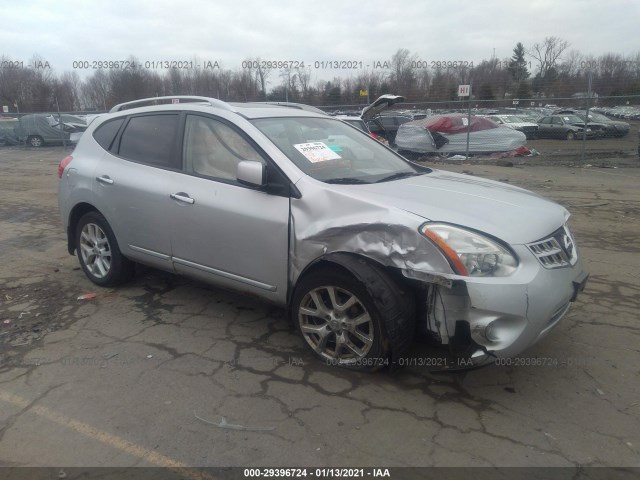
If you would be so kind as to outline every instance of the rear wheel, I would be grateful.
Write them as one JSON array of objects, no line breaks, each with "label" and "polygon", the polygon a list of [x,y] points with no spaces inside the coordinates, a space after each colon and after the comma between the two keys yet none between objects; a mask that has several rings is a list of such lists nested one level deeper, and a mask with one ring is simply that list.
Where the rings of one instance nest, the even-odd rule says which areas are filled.
[{"label": "rear wheel", "polygon": [[91,211],[82,216],[78,223],[76,231],[76,243],[80,264],[87,277],[94,283],[101,286],[113,286],[123,283],[131,278],[134,273],[134,264],[121,254],[114,234],[105,218],[99,212]]},{"label": "rear wheel", "polygon": [[27,140],[27,144],[32,147],[41,147],[44,143],[43,138],[37,135],[33,135],[35,136],[29,136]]}]

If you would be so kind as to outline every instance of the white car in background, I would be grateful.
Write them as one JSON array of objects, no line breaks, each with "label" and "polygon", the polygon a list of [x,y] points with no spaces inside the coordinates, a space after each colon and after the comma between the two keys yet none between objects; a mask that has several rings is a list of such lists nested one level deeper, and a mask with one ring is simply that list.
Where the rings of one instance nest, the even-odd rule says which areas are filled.
[{"label": "white car in background", "polygon": [[527,139],[537,139],[538,127],[537,123],[530,122],[517,115],[506,114],[504,115],[488,115],[486,117],[501,125],[520,131],[525,134]]}]

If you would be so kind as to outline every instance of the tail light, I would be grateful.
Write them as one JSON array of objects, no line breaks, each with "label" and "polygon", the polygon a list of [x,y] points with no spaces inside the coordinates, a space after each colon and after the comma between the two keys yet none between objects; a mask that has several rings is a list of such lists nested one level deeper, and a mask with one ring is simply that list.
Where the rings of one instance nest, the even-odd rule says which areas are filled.
[{"label": "tail light", "polygon": [[60,163],[58,167],[58,178],[62,178],[63,173],[68,164],[72,161],[73,157],[71,156],[66,156]]}]

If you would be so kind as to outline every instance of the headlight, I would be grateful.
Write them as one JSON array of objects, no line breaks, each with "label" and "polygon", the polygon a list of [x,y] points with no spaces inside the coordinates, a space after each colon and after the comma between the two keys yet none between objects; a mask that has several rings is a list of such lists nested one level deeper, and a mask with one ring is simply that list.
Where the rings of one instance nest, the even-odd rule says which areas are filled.
[{"label": "headlight", "polygon": [[434,242],[446,257],[454,270],[457,274],[467,276],[508,276],[514,272],[518,264],[517,260],[514,255],[505,248],[494,241],[477,233],[460,228],[445,224],[427,223],[420,228],[421,233]]}]

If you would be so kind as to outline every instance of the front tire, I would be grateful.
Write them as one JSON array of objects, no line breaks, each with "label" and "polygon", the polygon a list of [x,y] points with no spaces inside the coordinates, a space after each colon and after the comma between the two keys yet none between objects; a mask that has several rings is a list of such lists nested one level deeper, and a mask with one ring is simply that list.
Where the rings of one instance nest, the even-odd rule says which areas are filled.
[{"label": "front tire", "polygon": [[100,286],[115,286],[123,283],[131,279],[134,273],[134,263],[124,257],[120,251],[114,234],[105,218],[99,212],[93,211],[85,214],[79,220],[76,231],[76,245],[80,264],[87,277],[94,283]]},{"label": "front tire", "polygon": [[571,141],[575,139],[575,133],[573,131],[569,131],[566,136],[566,140]]},{"label": "front tire", "polygon": [[[305,342],[318,357],[329,365],[363,371],[375,371],[389,364],[391,345],[405,345],[415,331],[412,305],[393,281],[383,272],[371,266],[362,266],[363,272],[367,277],[367,286],[338,265],[315,270],[299,282],[292,304],[292,316]],[[378,293],[373,297],[371,291]]]}]

